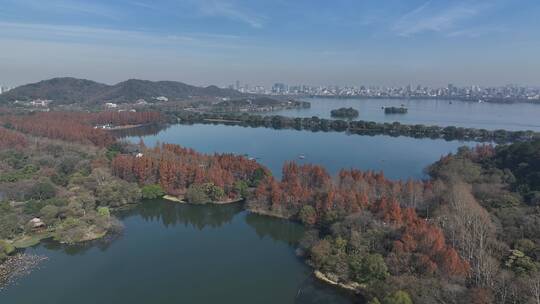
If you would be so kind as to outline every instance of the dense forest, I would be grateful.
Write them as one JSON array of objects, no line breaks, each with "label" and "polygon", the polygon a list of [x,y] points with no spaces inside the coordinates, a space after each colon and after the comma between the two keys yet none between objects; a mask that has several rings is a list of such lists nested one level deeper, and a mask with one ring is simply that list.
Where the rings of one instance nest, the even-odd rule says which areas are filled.
[{"label": "dense forest", "polygon": [[71,243],[96,239],[119,228],[119,224],[110,213],[110,208],[137,202],[140,196],[140,191],[136,184],[132,184],[117,178],[110,174],[107,155],[109,150],[90,145],[83,145],[43,138],[29,137],[19,133],[0,128],[0,134],[9,132],[15,134],[18,143],[9,146],[1,145],[0,153],[0,240],[10,240],[9,244],[17,248],[22,248],[36,244],[40,239],[52,237],[60,242]]},{"label": "dense forest", "polygon": [[68,104],[91,105],[99,104],[105,102],[124,102],[126,103],[135,102],[140,99],[145,99],[152,102],[156,97],[165,96],[169,99],[174,100],[178,100],[189,99],[195,96],[220,97],[241,97],[246,95],[235,90],[227,89],[222,89],[215,86],[201,87],[194,86],[179,82],[171,81],[149,81],[145,80],[131,79],[112,85],[107,85],[89,80],[66,77],[54,78],[20,86],[0,95],[0,104],[9,104],[15,101],[29,101],[37,99],[41,99],[52,100],[54,104]]},{"label": "dense forest", "polygon": [[160,113],[154,112],[110,112],[88,113],[52,112],[40,112],[26,115],[8,115],[0,116],[0,123],[4,128],[17,130],[31,135],[44,137],[72,142],[86,143],[104,147],[111,145],[115,142],[114,136],[110,133],[102,129],[96,127],[96,125],[110,124],[115,125],[124,125],[155,124],[165,122],[165,118]]},{"label": "dense forest", "polygon": [[122,154],[113,159],[111,166],[113,174],[126,180],[137,183],[142,186],[156,185],[163,189],[167,194],[173,195],[192,203],[204,203],[222,201],[235,201],[242,198],[246,198],[248,188],[257,185],[262,178],[269,175],[269,171],[253,160],[249,160],[245,157],[226,154],[204,155],[193,150],[170,144],[165,144],[151,148],[147,148],[142,144],[140,148],[141,153],[136,155]]},{"label": "dense forest", "polygon": [[326,280],[359,292],[372,303],[538,303],[540,298],[540,141],[530,141],[498,146],[483,145],[475,148],[460,148],[457,153],[444,156],[428,168],[429,180],[391,181],[382,172],[362,171],[354,169],[343,170],[331,177],[322,166],[284,163],[282,178],[278,180],[265,168],[253,160],[229,154],[206,155],[177,145],[159,144],[153,147],[123,143],[105,130],[93,127],[97,124],[144,124],[162,121],[163,116],[153,113],[52,113],[23,115],[6,114],[1,116],[0,139],[0,260],[9,259],[16,249],[34,245],[44,238],[52,238],[66,244],[96,239],[121,229],[114,215],[114,209],[139,202],[143,198],[153,199],[168,194],[191,203],[225,203],[245,199],[245,208],[253,212],[300,221],[308,228],[299,246],[308,263]]}]

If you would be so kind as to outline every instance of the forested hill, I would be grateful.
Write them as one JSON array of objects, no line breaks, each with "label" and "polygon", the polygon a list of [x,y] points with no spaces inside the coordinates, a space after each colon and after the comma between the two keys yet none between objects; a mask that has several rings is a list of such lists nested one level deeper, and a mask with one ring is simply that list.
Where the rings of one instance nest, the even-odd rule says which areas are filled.
[{"label": "forested hill", "polygon": [[215,86],[201,87],[194,86],[179,82],[171,81],[152,81],[132,79],[113,85],[109,85],[96,82],[89,80],[65,77],[63,78],[55,78],[21,86],[0,95],[0,103],[10,103],[17,100],[22,101],[29,101],[38,99],[51,100],[55,103],[60,104],[82,103],[89,104],[108,102],[134,102],[140,99],[144,99],[148,101],[154,98],[163,96],[171,100],[180,100],[195,97],[241,97],[243,94],[234,90],[228,89],[222,89]]}]

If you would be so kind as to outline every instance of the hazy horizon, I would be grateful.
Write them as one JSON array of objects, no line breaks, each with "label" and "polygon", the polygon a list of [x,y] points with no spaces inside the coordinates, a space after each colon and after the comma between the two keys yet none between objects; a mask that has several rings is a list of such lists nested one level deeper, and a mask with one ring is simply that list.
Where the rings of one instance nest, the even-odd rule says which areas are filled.
[{"label": "hazy horizon", "polygon": [[452,83],[459,86],[468,85],[495,86],[510,84],[540,86],[540,25],[538,19],[540,3],[532,0],[458,1],[363,1],[341,0],[330,3],[319,1],[256,1],[236,0],[134,1],[4,0],[0,10],[0,84],[14,86],[56,77],[76,77],[111,84],[132,78],[151,80],[172,80],[200,86],[214,85],[225,86],[238,80],[242,83],[268,86],[275,82],[315,85],[373,85],[398,86],[419,84],[438,87]]}]

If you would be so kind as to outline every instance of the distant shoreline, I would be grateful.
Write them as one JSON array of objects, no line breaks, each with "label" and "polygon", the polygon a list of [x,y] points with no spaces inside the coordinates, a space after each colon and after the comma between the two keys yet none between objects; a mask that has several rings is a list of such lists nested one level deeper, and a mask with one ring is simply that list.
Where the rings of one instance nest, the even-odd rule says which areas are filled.
[{"label": "distant shoreline", "polygon": [[384,99],[407,100],[429,100],[448,101],[452,101],[469,102],[476,103],[480,100],[485,103],[508,104],[526,103],[531,104],[535,104],[540,105],[540,99],[505,99],[487,98],[483,99],[479,98],[454,97],[418,96],[361,96],[357,95],[345,96],[338,96],[316,95],[284,95],[291,98],[293,97],[298,98],[308,98],[312,99],[316,98],[339,99]]}]

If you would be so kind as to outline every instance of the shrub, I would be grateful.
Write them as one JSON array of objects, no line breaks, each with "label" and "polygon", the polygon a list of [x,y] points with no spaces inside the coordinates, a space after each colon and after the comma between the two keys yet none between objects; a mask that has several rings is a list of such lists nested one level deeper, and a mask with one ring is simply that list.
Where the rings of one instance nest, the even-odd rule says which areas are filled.
[{"label": "shrub", "polygon": [[161,197],[165,194],[163,190],[160,185],[156,184],[152,185],[146,185],[141,189],[142,191],[142,195],[143,199],[155,199]]},{"label": "shrub", "polygon": [[237,193],[243,198],[246,198],[248,195],[249,194],[248,189],[248,184],[244,181],[236,181],[234,185],[234,188]]},{"label": "shrub", "polygon": [[0,240],[0,262],[1,262],[7,258],[7,256],[13,254],[15,251],[15,247],[6,241],[2,240]]},{"label": "shrub", "polygon": [[46,224],[52,224],[56,219],[59,213],[59,208],[53,205],[47,205],[40,210],[40,215],[43,219]]},{"label": "shrub", "polygon": [[186,198],[188,202],[196,204],[202,204],[220,200],[225,196],[224,190],[220,187],[216,186],[212,183],[207,183],[203,184],[192,184],[188,189],[186,193]]},{"label": "shrub", "polygon": [[315,224],[317,220],[317,215],[316,211],[313,207],[309,205],[306,205],[302,207],[303,208],[299,211],[299,215],[298,215],[300,220],[304,225],[311,226],[315,225]]},{"label": "shrub", "polygon": [[37,183],[32,187],[27,195],[28,199],[43,200],[49,199],[55,196],[56,194],[56,190],[54,186],[50,182],[46,181],[42,181]]},{"label": "shrub", "polygon": [[107,207],[98,207],[97,211],[98,215],[104,217],[108,217],[106,218],[110,217],[110,209]]},{"label": "shrub", "polygon": [[382,281],[386,279],[389,275],[387,265],[386,265],[383,257],[379,254],[369,254],[365,255],[361,254],[356,254],[349,257],[349,264],[351,271],[351,276],[353,280],[359,283],[365,283],[369,284],[378,281]]},{"label": "shrub", "polygon": [[408,293],[400,290],[400,291],[395,292],[392,294],[388,295],[383,299],[382,304],[413,304],[413,302],[410,297]]},{"label": "shrub", "polygon": [[186,199],[189,203],[198,204],[202,204],[207,203],[211,201],[202,185],[192,184],[188,189],[186,193]]},{"label": "shrub", "polygon": [[118,180],[107,182],[107,184],[98,186],[96,193],[97,200],[101,206],[119,207],[127,204],[131,204],[136,202],[140,199],[141,195],[140,189],[135,185],[124,181]]},{"label": "shrub", "polygon": [[54,239],[59,242],[72,244],[81,241],[84,237],[85,233],[87,229],[87,224],[79,219],[69,217],[61,223],[54,233]]}]

